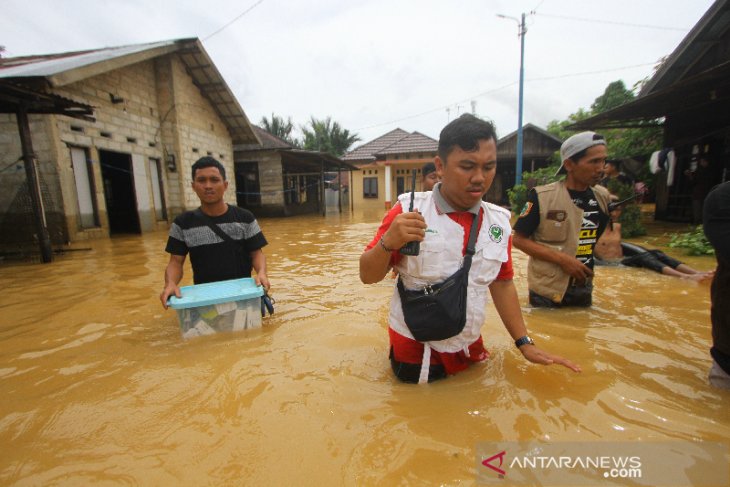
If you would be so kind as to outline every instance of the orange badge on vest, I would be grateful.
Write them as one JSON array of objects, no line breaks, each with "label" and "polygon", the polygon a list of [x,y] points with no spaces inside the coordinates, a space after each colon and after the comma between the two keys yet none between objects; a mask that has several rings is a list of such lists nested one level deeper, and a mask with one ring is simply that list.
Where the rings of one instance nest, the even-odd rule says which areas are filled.
[{"label": "orange badge on vest", "polygon": [[522,209],[520,214],[519,217],[523,217],[528,215],[530,212],[533,205],[533,203],[531,202],[526,202]]}]

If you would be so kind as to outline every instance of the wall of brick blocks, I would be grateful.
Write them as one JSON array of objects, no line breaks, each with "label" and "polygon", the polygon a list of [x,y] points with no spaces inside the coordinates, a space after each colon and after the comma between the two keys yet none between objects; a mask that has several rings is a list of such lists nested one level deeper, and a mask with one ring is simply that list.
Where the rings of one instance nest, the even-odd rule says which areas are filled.
[{"label": "wall of brick blocks", "polygon": [[[22,150],[16,114],[0,114],[0,243],[10,251],[21,251],[30,244],[35,250],[38,239],[33,213],[31,198],[26,181],[25,163],[21,160]],[[52,241],[59,244],[68,240],[61,196],[61,192],[51,136],[51,128],[50,117],[38,115],[29,115],[32,148],[35,155],[35,160],[47,226]]]},{"label": "wall of brick blocks", "polygon": [[[175,154],[178,166],[180,190],[180,210],[189,210],[199,207],[199,200],[191,188],[192,179],[191,170],[192,164],[202,156],[211,156],[220,161],[226,169],[226,175],[229,182],[229,189],[226,194],[226,201],[231,204],[235,204],[235,185],[232,141],[228,130],[187,73],[182,62],[174,57],[170,57],[170,72],[174,107],[171,108],[175,121],[174,129],[176,142],[175,147]],[[173,202],[172,206],[177,207],[177,202]]]},{"label": "wall of brick blocks", "polygon": [[[95,122],[51,115],[30,115],[31,130],[51,238],[54,245],[110,235],[100,159],[103,151],[127,154],[133,162],[133,174],[141,231],[166,229],[173,217],[185,210],[199,206],[199,201],[191,188],[190,167],[200,156],[211,155],[223,163],[232,181],[227,196],[227,202],[236,203],[232,142],[228,130],[187,73],[181,61],[174,54],[108,72],[53,90],[59,95],[93,106]],[[0,245],[32,246],[34,239],[33,221],[22,161],[14,163],[21,155],[17,123],[14,115],[1,114],[0,119],[0,240]],[[91,163],[93,189],[100,226],[81,229],[75,179],[71,157],[71,147],[84,149]],[[167,210],[167,220],[158,220],[152,200],[153,186],[148,163],[151,158],[161,162],[164,199]],[[172,172],[166,167],[170,156],[174,156],[177,168]]]}]

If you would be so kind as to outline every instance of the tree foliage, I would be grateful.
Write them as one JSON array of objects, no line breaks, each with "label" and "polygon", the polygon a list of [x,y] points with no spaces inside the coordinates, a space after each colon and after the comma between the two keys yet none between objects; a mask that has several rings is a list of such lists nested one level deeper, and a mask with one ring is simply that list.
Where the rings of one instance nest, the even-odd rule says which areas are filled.
[{"label": "tree foliage", "polygon": [[513,188],[507,190],[508,195],[512,211],[517,213],[521,211],[527,200],[528,187],[532,188],[536,186],[548,184],[561,178],[563,176],[555,176],[560,164],[556,163],[548,167],[539,169],[533,172],[527,172],[523,173],[523,183],[513,186]]},{"label": "tree foliage", "polygon": [[329,153],[337,157],[344,155],[351,145],[360,140],[359,136],[340,126],[338,122],[333,122],[330,117],[323,119],[317,119],[312,116],[308,125],[300,127],[303,134],[303,149]]},{"label": "tree foliage", "polygon": [[[621,225],[621,234],[622,238],[630,238],[647,234],[646,229],[641,221],[641,207],[632,201],[623,205],[619,222]],[[617,179],[611,179],[608,184],[607,188],[611,194],[616,195],[620,202],[634,195],[634,189],[633,185],[623,183]]]},{"label": "tree foliage", "polygon": [[[631,128],[621,128],[600,130],[600,133],[606,137],[609,157],[614,159],[639,158],[647,158],[653,151],[661,149],[662,139],[662,128],[648,125]],[[579,108],[577,112],[570,115],[566,120],[560,121],[554,120],[548,124],[547,131],[563,140],[577,132],[567,129],[568,126],[593,116],[615,108],[635,99],[635,91],[627,89],[623,81],[619,80],[609,83],[602,95],[597,97],[589,110]],[[643,180],[651,178],[648,171],[637,176]],[[638,84],[634,89],[638,89]]]},{"label": "tree foliage", "polygon": [[271,119],[267,119],[264,115],[260,122],[261,127],[267,132],[289,143],[295,147],[300,147],[300,143],[296,138],[291,135],[294,128],[294,124],[289,116],[285,121],[284,118],[273,114],[272,112]]}]

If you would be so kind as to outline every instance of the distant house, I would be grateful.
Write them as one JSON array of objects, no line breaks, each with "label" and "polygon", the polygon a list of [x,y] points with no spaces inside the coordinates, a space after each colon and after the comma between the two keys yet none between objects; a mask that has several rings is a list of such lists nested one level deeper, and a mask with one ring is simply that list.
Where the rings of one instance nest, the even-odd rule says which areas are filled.
[{"label": "distant house", "polygon": [[[258,216],[289,216],[310,213],[325,213],[328,190],[326,182],[340,177],[346,180],[343,176],[356,168],[327,153],[297,149],[287,142],[254,125],[253,129],[261,144],[239,144],[234,146],[236,193],[238,206],[250,209]],[[339,189],[331,195],[340,208],[349,202]]]},{"label": "distant house", "polygon": [[[47,226],[54,245],[124,233],[140,233],[166,228],[174,216],[200,204],[191,187],[190,165],[201,156],[214,156],[234,175],[233,144],[259,143],[246,115],[198,39],[192,38],[64,53],[0,59],[0,96],[13,86],[68,99],[92,106],[95,121],[75,119],[60,115],[30,115],[30,131],[36,158]],[[0,246],[26,250],[35,240],[23,162],[14,163],[22,154],[15,115],[5,110],[0,116],[0,149],[3,165],[0,175]],[[232,181],[228,201],[235,204],[235,185]]]},{"label": "distant house", "polygon": [[[493,183],[485,198],[489,202],[504,205],[509,205],[507,190],[515,185],[517,149],[517,130],[497,140],[497,173]],[[523,153],[522,172],[532,172],[550,165],[552,155],[561,148],[562,141],[545,130],[529,123],[523,126]]]},{"label": "distant house", "polygon": [[[398,128],[356,148],[344,156],[344,160],[357,166],[360,170],[353,172],[352,190],[355,207],[374,208],[390,208],[399,194],[410,191],[413,173],[416,173],[416,189],[421,190],[421,168],[425,163],[434,161],[438,150],[438,141],[418,132],[410,133]],[[497,140],[497,172],[493,183],[484,200],[503,205],[508,204],[507,190],[514,185],[516,161],[516,131]],[[548,166],[553,153],[560,148],[562,142],[550,133],[532,124],[526,124],[523,129],[523,171],[532,171]]]},{"label": "distant house", "polygon": [[420,191],[422,187],[421,178],[421,168],[425,163],[434,161],[438,147],[438,141],[418,132],[410,133],[397,128],[348,152],[342,159],[359,169],[353,172],[351,190],[354,208],[367,209],[388,209],[394,204],[398,195],[411,190],[414,174],[416,179],[416,190]]},{"label": "distant house", "polygon": [[709,161],[709,186],[730,179],[730,48],[730,0],[717,0],[708,10],[644,86],[635,100],[577,123],[569,128],[586,129],[633,127],[649,124],[662,126],[664,131],[664,148],[672,149],[676,158],[676,165],[664,164],[656,175],[656,204],[655,219],[688,222],[692,217],[693,180],[685,173],[693,170],[702,156]]}]

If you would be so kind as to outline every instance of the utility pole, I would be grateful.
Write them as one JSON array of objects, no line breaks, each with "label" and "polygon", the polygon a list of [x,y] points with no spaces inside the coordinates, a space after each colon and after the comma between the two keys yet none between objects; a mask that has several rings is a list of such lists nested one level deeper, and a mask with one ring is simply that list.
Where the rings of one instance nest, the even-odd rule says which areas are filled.
[{"label": "utility pole", "polygon": [[519,89],[518,114],[517,148],[516,165],[515,185],[521,184],[522,176],[523,154],[523,120],[522,122],[523,112],[524,84],[524,53],[525,35],[527,31],[525,24],[525,13],[521,13],[521,20],[514,17],[497,14],[497,17],[514,20],[518,23],[518,35],[521,41]]}]

